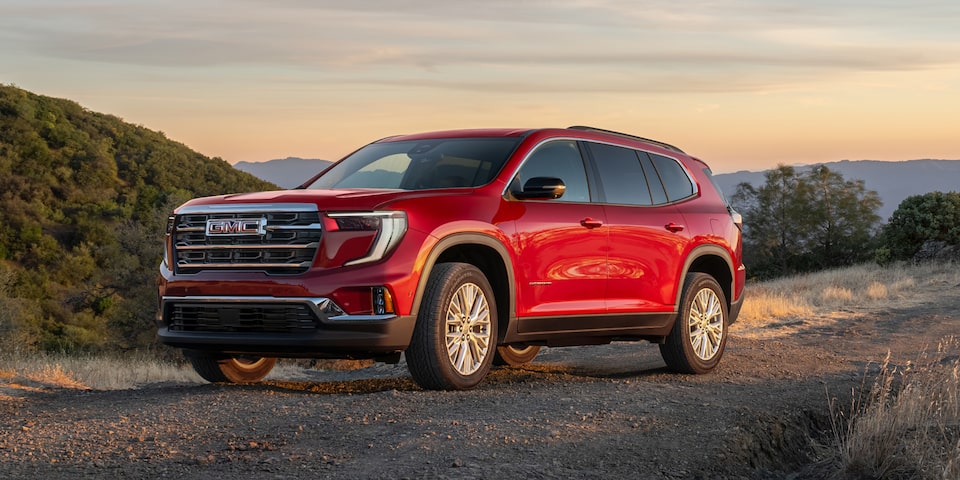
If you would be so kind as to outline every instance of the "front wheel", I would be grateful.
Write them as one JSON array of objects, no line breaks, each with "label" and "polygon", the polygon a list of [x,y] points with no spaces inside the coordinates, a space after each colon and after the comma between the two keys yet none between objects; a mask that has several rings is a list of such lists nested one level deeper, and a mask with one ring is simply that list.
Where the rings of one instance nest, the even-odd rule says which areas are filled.
[{"label": "front wheel", "polygon": [[497,340],[497,319],[496,304],[491,286],[482,272],[471,264],[461,263],[443,263],[435,266],[429,277],[410,345],[405,354],[409,371],[414,380],[423,388],[439,390],[462,390],[474,387],[486,376],[491,367]]},{"label": "front wheel", "polygon": [[679,313],[672,330],[664,343],[660,345],[661,354],[668,367],[676,372],[702,374],[713,370],[719,362],[724,350],[727,338],[728,309],[724,294],[720,286],[712,276],[702,273],[691,273],[686,276],[682,294]]},{"label": "front wheel", "polygon": [[192,354],[188,356],[194,369],[202,378],[213,383],[237,383],[256,382],[262,380],[275,366],[277,359],[270,357],[234,357],[220,358],[208,355]]}]

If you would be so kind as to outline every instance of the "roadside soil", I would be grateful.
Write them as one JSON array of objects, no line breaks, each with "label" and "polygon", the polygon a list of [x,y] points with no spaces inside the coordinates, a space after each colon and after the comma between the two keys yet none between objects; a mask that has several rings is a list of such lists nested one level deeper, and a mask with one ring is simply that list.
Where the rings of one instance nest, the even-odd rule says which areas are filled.
[{"label": "roadside soil", "polygon": [[544,349],[534,363],[523,367],[495,369],[477,389],[464,392],[421,391],[410,379],[404,365],[374,365],[341,371],[298,370],[293,374],[252,385],[147,384],[133,390],[98,391],[17,384],[15,379],[0,379],[0,478],[333,478],[528,478],[532,479],[589,478],[819,478],[829,472],[829,398],[848,406],[852,394],[872,378],[888,353],[892,364],[903,364],[936,347],[941,340],[960,331],[960,285],[933,286],[929,298],[882,311],[848,309],[826,316],[762,326],[733,324],[724,359],[715,372],[697,377],[667,373],[656,346],[648,343],[618,343],[602,346]]}]

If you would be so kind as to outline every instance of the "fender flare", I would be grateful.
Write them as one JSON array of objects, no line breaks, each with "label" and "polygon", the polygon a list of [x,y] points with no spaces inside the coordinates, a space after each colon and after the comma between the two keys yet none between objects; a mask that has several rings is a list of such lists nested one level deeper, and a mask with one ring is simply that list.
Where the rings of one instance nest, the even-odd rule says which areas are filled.
[{"label": "fender flare", "polygon": [[[704,256],[717,256],[721,258],[729,271],[730,278],[730,282],[727,286],[731,297],[736,292],[734,283],[736,280],[736,275],[733,266],[733,259],[731,254],[725,249],[719,246],[710,244],[696,246],[687,256],[681,272],[680,280],[675,297],[675,307],[679,309],[680,302],[686,277],[690,271],[693,263]],[[731,298],[726,298],[728,309],[734,300]]]},{"label": "fender flare", "polygon": [[[506,273],[508,297],[508,312],[502,312],[498,309],[498,320],[501,325],[516,325],[516,286],[512,259],[507,248],[496,238],[486,234],[470,232],[452,234],[442,238],[432,247],[424,262],[417,285],[416,292],[411,307],[411,315],[417,316],[420,310],[423,297],[430,275],[440,256],[452,247],[470,244],[488,247],[497,252],[504,266]],[[497,336],[502,339],[508,329],[500,328]],[[507,314],[507,323],[501,316]]]}]

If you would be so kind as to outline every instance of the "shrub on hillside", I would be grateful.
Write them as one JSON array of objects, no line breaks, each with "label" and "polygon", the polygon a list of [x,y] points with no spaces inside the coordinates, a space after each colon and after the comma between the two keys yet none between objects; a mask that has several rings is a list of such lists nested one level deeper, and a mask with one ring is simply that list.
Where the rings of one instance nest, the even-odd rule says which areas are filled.
[{"label": "shrub on hillside", "polygon": [[72,101],[36,95],[16,87],[0,85],[0,294],[0,350],[41,350],[61,352],[127,350],[153,347],[157,267],[161,260],[163,238],[170,209],[191,197],[277,189],[273,185],[234,169],[223,159],[206,157],[158,133],[109,115],[92,112]]},{"label": "shrub on hillside", "polygon": [[877,253],[877,261],[881,263],[892,261],[912,259],[926,242],[941,242],[947,245],[960,245],[960,192],[931,192],[926,194],[910,196],[901,203],[893,214],[883,230],[881,240],[882,244]]}]

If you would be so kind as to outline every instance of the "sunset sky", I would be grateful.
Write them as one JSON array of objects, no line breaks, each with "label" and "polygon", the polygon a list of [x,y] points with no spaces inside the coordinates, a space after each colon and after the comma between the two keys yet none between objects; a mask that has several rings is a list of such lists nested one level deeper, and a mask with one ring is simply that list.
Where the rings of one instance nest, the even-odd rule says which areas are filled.
[{"label": "sunset sky", "polygon": [[960,1],[737,0],[721,1],[517,0],[470,1],[311,0],[3,0],[0,4],[0,81],[40,94],[71,99],[84,106],[158,131],[204,154],[236,163],[294,156],[334,160],[367,142],[389,135],[447,128],[568,126],[580,123],[664,140],[708,161],[718,173],[840,160],[960,159]]}]

